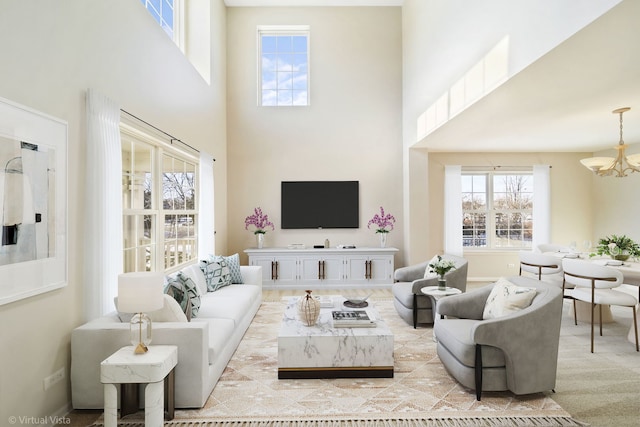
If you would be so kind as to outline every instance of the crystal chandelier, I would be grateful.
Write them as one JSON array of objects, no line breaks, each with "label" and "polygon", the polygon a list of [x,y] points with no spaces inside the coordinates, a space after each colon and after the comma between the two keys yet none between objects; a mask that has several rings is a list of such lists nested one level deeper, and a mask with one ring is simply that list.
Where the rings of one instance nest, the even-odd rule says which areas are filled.
[{"label": "crystal chandelier", "polygon": [[625,154],[626,145],[623,140],[623,113],[629,111],[630,107],[622,107],[611,112],[614,114],[619,114],[619,121],[620,137],[618,146],[615,147],[617,154],[616,158],[610,157],[595,157],[582,159],[581,163],[596,174],[600,176],[610,176],[623,177],[627,176],[628,172],[640,172],[640,154],[635,154],[627,156]]}]

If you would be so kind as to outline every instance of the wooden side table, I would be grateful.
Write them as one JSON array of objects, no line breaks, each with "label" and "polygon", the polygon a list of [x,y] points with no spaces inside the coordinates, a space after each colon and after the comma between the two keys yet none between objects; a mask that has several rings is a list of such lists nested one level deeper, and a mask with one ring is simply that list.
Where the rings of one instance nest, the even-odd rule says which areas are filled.
[{"label": "wooden side table", "polygon": [[[104,427],[117,427],[118,384],[122,386],[121,398],[122,416],[137,410],[137,384],[145,384],[145,427],[161,427],[164,423],[164,415],[165,399],[168,410],[168,419],[172,419],[174,415],[174,369],[178,362],[177,346],[163,345],[149,346],[149,351],[144,354],[134,354],[134,347],[130,346],[122,348],[101,362],[101,381],[104,385]],[[125,395],[133,391],[135,404],[126,404],[130,399]],[[133,390],[127,385],[135,385]]]}]

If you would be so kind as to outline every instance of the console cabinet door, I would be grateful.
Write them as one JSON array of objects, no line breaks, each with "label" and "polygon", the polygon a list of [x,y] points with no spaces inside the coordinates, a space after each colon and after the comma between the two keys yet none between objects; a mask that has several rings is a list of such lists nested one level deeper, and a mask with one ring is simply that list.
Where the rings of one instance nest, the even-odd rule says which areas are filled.
[{"label": "console cabinet door", "polygon": [[393,265],[393,256],[383,255],[378,256],[354,255],[347,258],[347,277],[349,284],[380,283],[392,283]]},{"label": "console cabinet door", "polygon": [[323,271],[322,282],[325,284],[340,284],[344,283],[345,257],[343,256],[325,256],[322,260],[323,266],[322,273]]},{"label": "console cabinet door", "polygon": [[297,271],[297,258],[293,256],[279,256],[274,259],[275,264],[274,275],[274,279],[276,283],[285,284],[295,284],[298,278]]},{"label": "console cabinet door", "polygon": [[300,280],[306,284],[317,284],[321,282],[322,278],[323,267],[321,258],[317,256],[304,256],[299,258],[300,276]]},{"label": "console cabinet door", "polygon": [[268,257],[252,256],[249,261],[249,265],[262,267],[262,279],[263,285],[271,285],[274,283],[274,279],[272,276],[273,265],[274,261],[275,261],[273,257]]},{"label": "console cabinet door", "polygon": [[348,280],[348,284],[364,284],[368,282],[368,265],[369,258],[365,255],[349,255],[346,259],[346,279]]},{"label": "console cabinet door", "polygon": [[299,258],[300,276],[300,280],[306,284],[321,284],[342,283],[344,276],[344,256],[306,256]]},{"label": "console cabinet door", "polygon": [[297,269],[296,258],[283,256],[271,257],[252,256],[250,260],[250,265],[261,266],[262,268],[262,275],[263,285],[273,285],[279,283],[295,283],[297,279]]},{"label": "console cabinet door", "polygon": [[369,280],[376,282],[393,283],[393,256],[383,255],[375,257],[369,257]]}]

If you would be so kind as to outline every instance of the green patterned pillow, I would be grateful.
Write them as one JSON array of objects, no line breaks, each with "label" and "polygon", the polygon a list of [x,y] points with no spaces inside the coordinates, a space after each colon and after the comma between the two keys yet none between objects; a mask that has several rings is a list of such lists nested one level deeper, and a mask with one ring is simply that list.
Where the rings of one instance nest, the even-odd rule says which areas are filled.
[{"label": "green patterned pillow", "polygon": [[208,292],[214,292],[223,287],[231,284],[231,276],[229,267],[224,259],[216,260],[211,258],[208,260],[200,260],[200,267],[204,274],[207,285]]},{"label": "green patterned pillow", "polygon": [[164,291],[164,293],[171,296],[176,300],[187,317],[187,320],[190,321],[192,316],[192,306],[187,295],[188,295],[186,288],[182,282],[176,274],[171,276],[167,276]]},{"label": "green patterned pillow", "polygon": [[191,304],[191,309],[192,317],[197,317],[198,312],[201,304],[201,300],[199,291],[194,281],[188,276],[184,274],[180,271],[177,275],[180,280],[186,288]]},{"label": "green patterned pillow", "polygon": [[210,261],[219,262],[224,259],[229,269],[230,273],[230,279],[232,284],[244,284],[243,279],[241,274],[240,265],[239,255],[237,253],[230,256],[218,256],[210,255],[209,258]]}]

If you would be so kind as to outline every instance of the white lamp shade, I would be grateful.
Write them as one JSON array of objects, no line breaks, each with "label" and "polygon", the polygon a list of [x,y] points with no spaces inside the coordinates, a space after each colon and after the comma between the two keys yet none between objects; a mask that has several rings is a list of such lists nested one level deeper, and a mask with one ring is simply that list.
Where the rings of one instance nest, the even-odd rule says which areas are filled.
[{"label": "white lamp shade", "polygon": [[615,161],[615,159],[611,157],[594,157],[590,158],[586,158],[579,161],[583,164],[583,165],[593,171],[597,171],[604,168],[607,168],[613,165]]},{"label": "white lamp shade", "polygon": [[627,155],[627,162],[633,166],[635,167],[639,167],[640,165],[640,153],[638,154]]},{"label": "white lamp shade", "polygon": [[120,274],[118,278],[118,311],[125,313],[138,313],[149,312],[163,308],[164,301],[163,292],[164,278],[162,274],[150,272],[133,272],[129,273]]}]

